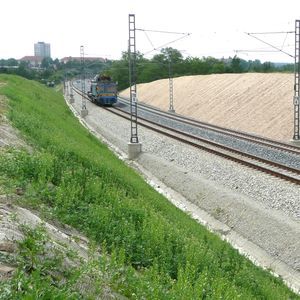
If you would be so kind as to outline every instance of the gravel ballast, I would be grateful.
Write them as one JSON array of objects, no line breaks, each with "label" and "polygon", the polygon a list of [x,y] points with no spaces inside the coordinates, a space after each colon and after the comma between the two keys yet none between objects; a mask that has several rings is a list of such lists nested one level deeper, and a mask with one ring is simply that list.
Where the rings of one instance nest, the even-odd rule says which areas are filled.
[{"label": "gravel ballast", "polygon": [[[221,132],[217,132],[204,128],[200,128],[197,126],[191,124],[187,124],[177,120],[172,119],[166,116],[159,115],[151,110],[144,106],[140,106],[139,111],[139,115],[140,117],[173,129],[193,135],[215,143],[223,145],[232,149],[243,151],[245,153],[281,164],[290,167],[300,170],[300,155],[294,154],[263,145],[257,143],[253,143]],[[119,107],[123,110],[130,112],[130,105],[125,102]]]},{"label": "gravel ballast", "polygon": [[[234,163],[163,136],[139,126],[138,130],[139,140],[142,144],[142,152],[136,160],[128,163],[137,168],[154,187],[164,194],[176,205],[189,213],[196,219],[228,241],[258,264],[271,269],[275,274],[279,274],[295,291],[300,291],[300,190],[298,186]],[[127,149],[130,138],[130,122],[114,115],[89,102],[87,104],[88,114],[82,122],[95,134],[103,140],[104,139],[122,159],[126,160]],[[70,106],[79,118],[81,107],[81,96],[75,95],[75,103]]]}]

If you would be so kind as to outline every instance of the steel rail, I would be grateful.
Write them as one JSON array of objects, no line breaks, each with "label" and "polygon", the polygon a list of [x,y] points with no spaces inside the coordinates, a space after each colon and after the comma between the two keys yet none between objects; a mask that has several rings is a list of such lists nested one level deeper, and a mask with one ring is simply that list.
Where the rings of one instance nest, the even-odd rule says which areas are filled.
[{"label": "steel rail", "polygon": [[[198,141],[230,152],[239,155],[246,157],[249,159],[281,169],[285,171],[290,172],[297,176],[300,175],[300,170],[291,168],[265,159],[248,154],[214,142],[192,135],[174,129],[139,117],[138,124],[144,127],[189,145],[205,151],[238,163],[251,168],[285,180],[291,182],[295,184],[300,185],[300,179],[295,177],[284,174],[281,172],[264,167],[245,160],[237,157],[196,143],[186,139],[188,138],[193,139]],[[114,108],[102,107],[104,109],[120,117],[130,120],[129,113],[125,111],[118,109]],[[74,88],[77,93],[81,95],[83,94],[89,99],[86,95],[76,88]],[[156,126],[165,129],[163,130],[159,129],[152,126]],[[165,131],[172,131],[172,133]]]},{"label": "steel rail", "polygon": [[[158,108],[143,103],[139,103],[140,108],[150,111],[154,111],[158,114],[166,117],[172,120],[180,121],[180,122],[200,128],[208,129],[214,132],[224,134],[238,138],[244,140],[248,142],[254,143],[269,147],[282,151],[291,152],[289,153],[300,155],[300,147],[295,146],[291,145],[281,142],[258,136],[253,135],[245,132],[237,131],[219,126],[196,120],[185,116],[179,115],[173,115],[175,114],[163,111]],[[118,96],[120,100],[121,98],[127,104],[128,100],[126,98]]]},{"label": "steel rail", "polygon": [[[183,132],[175,130],[169,127],[163,126],[159,124],[152,122],[148,120],[142,119],[142,122],[139,121],[138,124],[144,127],[166,136],[177,140],[184,143],[205,151],[222,157],[249,167],[288,181],[296,184],[300,186],[300,179],[282,173],[250,162],[228,154],[207,147],[186,139],[188,137],[196,140],[200,142],[206,143],[211,145],[236,154],[247,157],[247,158],[258,161],[261,163],[267,164],[277,168],[283,169],[288,172],[294,173],[296,175],[300,175],[300,171],[292,168],[275,163],[271,161],[265,160],[255,156],[243,153],[243,152],[203,139],[197,137],[192,135],[187,134]],[[119,116],[128,120],[130,119],[125,111],[121,111],[122,113],[117,112],[115,108],[104,107],[104,109]],[[161,130],[153,127],[153,125],[158,126],[165,129]],[[172,131],[172,133],[166,132],[166,130]],[[150,125],[145,124],[149,123]],[[183,137],[178,136],[182,135]],[[179,135],[175,135],[175,133]],[[141,118],[138,119],[141,120]]]}]

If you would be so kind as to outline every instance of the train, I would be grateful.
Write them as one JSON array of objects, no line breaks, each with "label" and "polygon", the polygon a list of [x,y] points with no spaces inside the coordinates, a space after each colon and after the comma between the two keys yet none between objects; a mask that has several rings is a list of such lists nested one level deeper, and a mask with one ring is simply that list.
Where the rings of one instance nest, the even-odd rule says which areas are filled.
[{"label": "train", "polygon": [[111,106],[117,102],[117,98],[118,94],[117,89],[117,82],[113,82],[110,76],[108,75],[107,75],[100,74],[95,76],[95,77],[91,82],[90,89],[88,92],[88,96],[92,102],[101,105]]}]

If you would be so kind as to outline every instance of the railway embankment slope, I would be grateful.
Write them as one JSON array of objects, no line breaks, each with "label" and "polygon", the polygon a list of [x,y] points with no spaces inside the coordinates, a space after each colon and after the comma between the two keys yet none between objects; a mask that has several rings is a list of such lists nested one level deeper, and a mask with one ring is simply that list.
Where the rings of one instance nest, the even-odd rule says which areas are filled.
[{"label": "railway embankment slope", "polygon": [[[299,245],[297,241],[299,236],[299,202],[299,187],[269,177],[247,168],[243,168],[237,165],[216,157],[188,147],[179,143],[174,140],[139,126],[139,137],[143,144],[143,150],[136,161],[137,167],[149,182],[165,194],[172,203],[191,214],[194,218],[220,234],[224,238],[259,264],[271,269],[288,281],[292,280],[294,284],[299,285]],[[102,108],[97,108],[92,103],[87,103],[89,115],[85,117],[84,122],[94,134],[98,134],[106,139],[114,150],[122,157],[127,158],[127,144],[130,137],[130,123]],[[79,115],[81,108],[81,93],[75,95],[75,102],[69,105],[75,115]],[[285,268],[285,263],[291,267]]]},{"label": "railway embankment slope", "polygon": [[[23,209],[10,210],[16,205],[37,210],[45,219],[75,227],[89,239],[88,261],[72,251],[64,252],[60,246],[64,246],[64,242],[58,240],[54,247],[49,247],[50,242],[47,223],[36,227],[15,225],[23,235],[19,241],[11,241],[12,256],[5,263],[10,264],[6,277],[1,277],[0,295],[7,295],[6,299],[47,297],[66,299],[82,298],[97,299],[139,298],[152,299],[196,299],[201,295],[208,298],[249,299],[261,298],[270,299],[300,299],[283,284],[282,280],[255,266],[235,249],[175,207],[146,183],[135,171],[119,159],[102,143],[80,124],[66,105],[62,95],[33,81],[29,81],[15,76],[0,75],[0,79],[8,84],[0,92],[6,96],[9,102],[9,119],[31,146],[31,151],[5,146],[1,148],[0,165],[0,191],[5,197],[4,212],[0,219],[6,224],[0,227],[6,234],[25,214]],[[80,235],[73,238],[76,244],[81,244]],[[7,258],[0,250],[0,263]],[[95,113],[99,113],[94,106],[89,108]],[[48,249],[53,249],[48,256],[46,254]],[[16,211],[21,211],[20,217]]]},{"label": "railway embankment slope", "polygon": [[[174,106],[176,113],[192,117],[202,121],[233,129],[252,133],[269,138],[288,142],[293,137],[293,74],[273,73],[245,73],[241,74],[218,74],[206,75],[186,76],[174,78],[173,82],[174,88]],[[137,88],[139,101],[158,107],[164,110],[168,110],[169,106],[169,82],[167,78],[149,83],[139,84]],[[128,90],[124,90],[120,95],[128,96]]]}]

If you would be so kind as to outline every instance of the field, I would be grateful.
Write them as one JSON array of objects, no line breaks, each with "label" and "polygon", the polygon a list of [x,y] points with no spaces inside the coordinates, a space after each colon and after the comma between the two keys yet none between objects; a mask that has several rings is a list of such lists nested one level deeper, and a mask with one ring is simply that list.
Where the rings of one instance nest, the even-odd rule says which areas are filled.
[{"label": "field", "polygon": [[[271,138],[276,140],[287,141],[291,140],[293,133],[293,87],[294,81],[293,74],[273,73],[268,74],[258,73],[245,73],[243,74],[221,74],[190,76],[179,77],[173,79],[174,89],[174,106],[176,113],[192,117],[202,121]],[[137,85],[138,100],[144,102],[168,111],[169,105],[169,92],[168,79],[164,79],[149,83]],[[128,96],[128,89],[120,94]]]},{"label": "field", "polygon": [[[184,213],[170,204],[165,198],[148,186],[138,174],[122,162],[84,128],[77,121],[67,107],[61,94],[32,81],[13,76],[0,75],[0,81],[7,82],[0,90],[9,100],[8,116],[14,126],[18,128],[32,147],[31,151],[10,149],[1,150],[0,163],[0,184],[6,194],[14,194],[18,191],[18,204],[38,210],[46,217],[53,220],[58,220],[76,228],[89,237],[91,244],[98,246],[102,254],[94,261],[92,274],[85,275],[100,288],[104,285],[119,294],[134,299],[300,299],[283,284],[280,278],[275,278],[268,272],[257,267],[226,243],[197,223]],[[37,258],[43,253],[44,237],[40,231],[34,232],[28,230],[28,237],[21,245],[20,255],[24,258],[15,276],[0,287],[0,297],[8,290],[10,296],[4,299],[35,299],[36,295],[45,299],[50,295],[56,299],[72,299],[87,298],[76,281],[86,274],[79,270],[68,270],[63,274],[58,273],[61,263],[54,260],[46,264]],[[33,262],[28,267],[28,255]],[[87,295],[93,300],[97,295]]]}]

